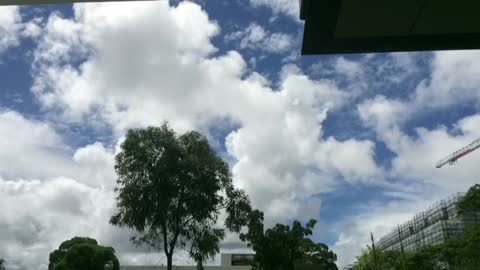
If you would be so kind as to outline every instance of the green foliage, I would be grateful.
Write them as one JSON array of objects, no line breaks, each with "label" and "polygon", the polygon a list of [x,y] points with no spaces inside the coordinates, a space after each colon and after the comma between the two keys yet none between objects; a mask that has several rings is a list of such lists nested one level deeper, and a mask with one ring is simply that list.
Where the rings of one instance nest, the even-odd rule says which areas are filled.
[{"label": "green foliage", "polygon": [[121,152],[115,157],[115,169],[118,176],[117,183],[117,212],[109,221],[115,225],[135,229],[140,236],[131,238],[136,245],[145,244],[159,251],[163,250],[167,258],[167,267],[171,270],[173,253],[176,248],[187,249],[200,267],[208,259],[218,253],[218,244],[225,236],[225,232],[214,227],[217,221],[220,211],[225,208],[227,215],[225,227],[231,231],[238,232],[247,221],[247,214],[251,211],[249,199],[243,191],[234,188],[227,163],[217,156],[205,137],[193,131],[178,136],[165,122],[161,127],[153,127],[130,130],[121,146]]},{"label": "green foliage", "polygon": [[119,263],[117,258],[116,258],[114,249],[110,247],[99,246],[96,240],[89,238],[76,237],[62,243],[57,250],[55,250],[50,254],[48,270],[119,270]]},{"label": "green foliage", "polygon": [[253,210],[249,215],[248,228],[248,232],[240,235],[241,240],[247,242],[248,246],[253,248],[255,254],[252,269],[273,270],[317,269],[332,270],[336,270],[336,256],[325,244],[313,242],[308,236],[312,235],[312,231],[316,223],[316,220],[310,220],[304,227],[299,221],[294,221],[291,227],[287,225],[277,224],[272,228],[263,231],[263,213],[257,210]]},{"label": "green foliage", "polygon": [[354,270],[383,270],[398,269],[402,269],[402,261],[399,252],[394,251],[390,251],[384,252],[377,250],[373,251],[373,249],[369,246],[367,246],[366,249],[362,250],[362,254],[358,257],[357,256],[357,261],[354,266]]},{"label": "green foliage", "polygon": [[0,258],[0,270],[6,270],[5,265],[4,267],[5,260],[2,258]]},{"label": "green foliage", "polygon": [[215,255],[219,252],[219,248],[218,244],[220,240],[224,239],[225,235],[224,230],[220,229],[210,229],[209,227],[202,226],[193,229],[196,231],[192,235],[192,242],[189,254],[197,263],[197,269],[203,270],[203,264],[209,259],[214,259]]},{"label": "green foliage", "polygon": [[458,206],[458,210],[460,214],[464,214],[471,211],[480,210],[480,184],[476,184],[470,188],[464,198],[459,202]]}]

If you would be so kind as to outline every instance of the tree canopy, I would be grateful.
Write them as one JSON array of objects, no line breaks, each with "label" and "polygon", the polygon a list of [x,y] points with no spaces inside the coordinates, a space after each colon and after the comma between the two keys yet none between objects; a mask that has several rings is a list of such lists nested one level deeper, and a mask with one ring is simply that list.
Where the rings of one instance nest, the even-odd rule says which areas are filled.
[{"label": "tree canopy", "polygon": [[459,201],[458,207],[459,213],[464,214],[467,212],[472,211],[479,210],[480,208],[480,184],[475,184],[474,186],[470,187],[468,191],[460,202]]},{"label": "tree canopy", "polygon": [[336,270],[336,255],[325,244],[313,242],[308,236],[312,235],[316,220],[311,220],[303,226],[299,221],[294,221],[291,227],[289,225],[277,224],[275,226],[264,231],[263,218],[263,213],[257,210],[253,210],[249,215],[248,228],[248,232],[240,234],[241,240],[246,242],[255,252],[254,260],[252,266],[254,270],[298,270],[311,269]]},{"label": "tree canopy", "polygon": [[95,239],[79,237],[75,237],[62,243],[57,250],[50,253],[48,270],[119,270],[119,262],[115,255],[115,250],[111,247],[100,246]]},{"label": "tree canopy", "polygon": [[5,260],[2,258],[0,258],[0,270],[6,270],[5,265],[4,267]]},{"label": "tree canopy", "polygon": [[151,127],[128,130],[125,141],[121,145],[121,151],[115,156],[115,170],[118,176],[116,191],[117,212],[110,220],[112,224],[133,229],[139,233],[131,239],[137,245],[145,244],[159,251],[163,250],[167,258],[167,268],[172,270],[172,257],[176,248],[186,249],[201,269],[204,262],[218,253],[218,244],[225,236],[224,230],[217,227],[217,221],[222,209],[226,212],[225,228],[238,233],[247,220],[247,214],[251,211],[250,202],[244,191],[236,189],[233,185],[228,164],[218,157],[206,138],[197,132],[193,131],[178,135],[169,126],[166,122],[160,127]]}]

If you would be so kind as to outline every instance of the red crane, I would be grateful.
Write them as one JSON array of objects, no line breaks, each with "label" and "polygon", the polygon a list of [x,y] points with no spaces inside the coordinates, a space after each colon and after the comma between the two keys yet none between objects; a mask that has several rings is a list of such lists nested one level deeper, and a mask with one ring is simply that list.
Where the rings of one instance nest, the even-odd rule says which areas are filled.
[{"label": "red crane", "polygon": [[456,151],[450,155],[437,162],[436,165],[437,168],[440,168],[446,164],[450,164],[451,165],[455,163],[458,159],[474,151],[479,148],[480,148],[480,138],[468,145]]}]

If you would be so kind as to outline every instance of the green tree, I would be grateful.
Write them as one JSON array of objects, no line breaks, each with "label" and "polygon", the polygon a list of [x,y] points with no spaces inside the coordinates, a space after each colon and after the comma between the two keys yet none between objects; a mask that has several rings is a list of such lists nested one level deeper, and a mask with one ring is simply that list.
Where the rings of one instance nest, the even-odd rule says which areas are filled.
[{"label": "green tree", "polygon": [[193,237],[190,249],[189,254],[197,263],[197,270],[203,270],[203,264],[209,259],[214,259],[215,255],[219,252],[218,242],[225,238],[225,233],[223,229],[211,229],[207,227],[202,226],[198,228],[194,228],[195,232],[193,235]]},{"label": "green tree", "polygon": [[456,250],[459,250],[458,260],[457,260],[460,266],[460,269],[470,270],[471,269],[478,269],[480,262],[480,224],[477,224],[469,229],[461,238],[454,242],[455,246],[456,246]]},{"label": "green tree", "polygon": [[5,265],[4,267],[5,260],[2,258],[0,258],[0,270],[6,270]]},{"label": "green tree", "polygon": [[110,247],[99,246],[96,240],[90,238],[76,237],[62,243],[57,250],[50,253],[48,270],[62,270],[66,269],[71,270],[119,270],[119,263],[117,258],[116,258],[114,249]]},{"label": "green tree", "polygon": [[217,156],[205,137],[194,130],[178,136],[165,122],[161,127],[129,130],[124,141],[121,145],[121,151],[115,158],[115,169],[118,176],[117,183],[117,213],[109,220],[112,224],[136,230],[139,235],[130,239],[137,245],[145,244],[159,251],[163,250],[167,259],[167,268],[172,270],[172,258],[176,248],[187,249],[200,268],[205,260],[214,256],[218,251],[218,244],[225,234],[221,229],[215,227],[220,211],[225,209],[227,216],[224,226],[229,230],[238,233],[247,220],[247,214],[251,211],[249,199],[243,191],[234,188],[227,163]]},{"label": "green tree", "polygon": [[248,232],[240,234],[241,240],[246,242],[255,252],[254,260],[252,265],[253,269],[272,270],[288,270],[313,269],[336,270],[336,256],[325,244],[313,242],[308,236],[312,235],[312,231],[316,223],[314,219],[306,223],[305,227],[298,221],[294,221],[291,227],[287,225],[277,224],[272,228],[267,229],[264,233],[263,217],[263,213],[257,210],[253,210],[249,215],[248,228]]},{"label": "green tree", "polygon": [[354,270],[391,270],[393,269],[404,270],[403,266],[404,262],[400,252],[396,251],[384,251],[376,249],[374,255],[372,247],[368,246],[364,250],[363,248],[361,255],[357,259],[354,265]]},{"label": "green tree", "polygon": [[458,206],[458,210],[460,214],[466,214],[466,213],[471,211],[480,210],[480,184],[475,184],[474,186],[470,187],[470,188],[466,194],[459,203]]}]

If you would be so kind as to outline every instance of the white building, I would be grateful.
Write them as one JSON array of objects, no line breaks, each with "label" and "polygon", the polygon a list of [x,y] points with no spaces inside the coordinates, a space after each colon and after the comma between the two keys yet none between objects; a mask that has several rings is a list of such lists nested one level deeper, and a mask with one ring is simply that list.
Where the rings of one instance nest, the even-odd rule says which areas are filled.
[{"label": "white building", "polygon": [[[250,270],[251,268],[250,264],[253,260],[254,254],[221,254],[221,262],[220,266],[204,266],[205,270]],[[121,266],[120,269],[123,270],[163,270],[168,268],[165,266]],[[192,266],[173,266],[173,270],[196,270],[196,266],[190,265]]]}]

